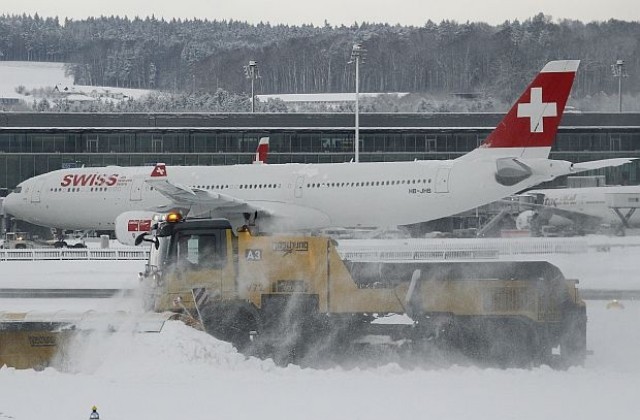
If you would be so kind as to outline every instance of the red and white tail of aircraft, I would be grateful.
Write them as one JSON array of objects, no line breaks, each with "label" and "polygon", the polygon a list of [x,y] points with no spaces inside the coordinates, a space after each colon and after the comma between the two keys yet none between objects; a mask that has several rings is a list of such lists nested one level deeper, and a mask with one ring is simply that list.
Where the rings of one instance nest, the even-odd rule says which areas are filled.
[{"label": "red and white tail of aircraft", "polygon": [[262,164],[267,162],[269,147],[269,137],[261,137],[255,154],[252,163],[257,164]]},{"label": "red and white tail of aircraft", "polygon": [[547,158],[554,142],[561,119],[568,99],[579,63],[579,60],[565,60],[563,61],[554,61],[547,63],[525,90],[502,120],[483,142],[481,146],[473,153],[466,155],[468,159],[489,149],[491,154],[503,153],[507,156],[525,158]]},{"label": "red and white tail of aircraft", "polygon": [[[271,232],[332,227],[383,227],[418,223],[450,216],[509,196],[560,176],[631,162],[625,158],[576,163],[548,158],[568,98],[578,65],[576,60],[550,61],[534,79],[495,129],[478,148],[454,160],[309,164],[251,164],[247,165],[170,167],[160,163],[150,171],[145,167],[82,168],[59,170],[24,181],[4,202],[6,212],[18,218],[42,225],[67,229],[114,229],[114,221],[119,215],[129,238],[156,212],[179,208],[193,216],[225,217],[235,226],[258,221],[260,228]],[[263,139],[258,147],[257,160],[264,162],[269,144]],[[132,213],[143,210],[149,214]]]}]

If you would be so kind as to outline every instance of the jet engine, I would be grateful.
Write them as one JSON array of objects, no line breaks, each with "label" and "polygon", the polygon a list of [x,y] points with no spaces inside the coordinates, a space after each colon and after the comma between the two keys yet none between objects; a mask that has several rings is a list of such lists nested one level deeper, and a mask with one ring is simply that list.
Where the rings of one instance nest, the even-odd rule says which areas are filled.
[{"label": "jet engine", "polygon": [[135,245],[135,239],[142,234],[151,231],[153,224],[160,220],[162,214],[150,211],[128,211],[120,214],[115,221],[115,231],[117,240],[124,245],[133,246]]}]

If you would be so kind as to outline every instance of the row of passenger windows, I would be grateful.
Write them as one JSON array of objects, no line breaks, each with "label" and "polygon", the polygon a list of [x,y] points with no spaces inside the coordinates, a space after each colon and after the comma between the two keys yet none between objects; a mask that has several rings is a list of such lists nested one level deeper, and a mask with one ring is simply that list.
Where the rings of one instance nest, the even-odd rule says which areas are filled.
[{"label": "row of passenger windows", "polygon": [[[398,185],[405,184],[430,184],[432,179],[414,179],[412,180],[395,180],[379,181],[357,182],[352,182],[310,183],[306,184],[306,188],[333,187],[350,187],[373,186]],[[238,189],[275,189],[282,188],[282,184],[242,184],[237,186]],[[206,190],[218,190],[229,189],[230,185],[196,185],[191,187]],[[72,187],[68,188],[51,188],[50,192],[77,192],[81,191],[81,187]],[[90,192],[100,192],[107,191],[107,187],[91,187]],[[149,189],[153,190],[153,186]]]},{"label": "row of passenger windows", "polygon": [[[281,184],[243,184],[235,187],[239,189],[272,189],[281,188]],[[196,185],[191,187],[206,190],[219,190],[233,188],[235,186],[223,185]]]},{"label": "row of passenger windows", "polygon": [[212,190],[210,189],[216,190],[227,189],[230,187],[227,185],[194,185],[196,186],[191,186],[191,188],[195,188],[207,190]]},{"label": "row of passenger windows", "polygon": [[[70,187],[66,188],[50,188],[50,192],[80,192],[82,188],[78,187]],[[89,191],[92,192],[103,192],[108,190],[108,188],[106,187],[91,187]]]},{"label": "row of passenger windows", "polygon": [[[412,184],[430,184],[432,179],[411,179],[409,180],[395,180],[379,181],[357,182],[351,182],[313,183],[306,183],[307,188],[332,187],[350,187],[373,186],[399,185]],[[242,184],[235,187],[239,189],[275,189],[282,188],[282,184]],[[235,186],[223,185],[196,185],[191,187],[206,190],[220,190],[232,188]]]},{"label": "row of passenger windows", "polygon": [[338,182],[314,183],[306,184],[307,188],[332,187],[351,187],[374,186],[401,185],[404,184],[431,184],[431,179],[413,179],[411,180],[396,180],[378,181],[356,182]]}]

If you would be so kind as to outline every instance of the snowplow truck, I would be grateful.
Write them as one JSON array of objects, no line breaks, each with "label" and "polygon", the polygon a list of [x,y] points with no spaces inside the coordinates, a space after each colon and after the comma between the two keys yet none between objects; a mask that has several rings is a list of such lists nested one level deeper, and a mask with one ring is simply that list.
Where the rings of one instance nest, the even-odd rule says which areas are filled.
[{"label": "snowplow truck", "polygon": [[[156,311],[181,311],[200,320],[205,330],[217,338],[228,341],[247,354],[272,358],[278,363],[300,362],[327,352],[345,353],[369,336],[385,337],[402,348],[430,352],[425,347],[454,352],[468,358],[509,366],[547,363],[568,366],[582,363],[586,353],[586,308],[578,293],[577,280],[567,280],[556,266],[544,261],[508,262],[351,262],[340,257],[333,239],[315,236],[253,236],[247,229],[235,232],[227,220],[219,219],[175,219],[158,224],[155,231],[143,239],[153,243],[151,257],[143,276],[149,285],[146,303]],[[391,314],[409,322],[385,322]]]}]

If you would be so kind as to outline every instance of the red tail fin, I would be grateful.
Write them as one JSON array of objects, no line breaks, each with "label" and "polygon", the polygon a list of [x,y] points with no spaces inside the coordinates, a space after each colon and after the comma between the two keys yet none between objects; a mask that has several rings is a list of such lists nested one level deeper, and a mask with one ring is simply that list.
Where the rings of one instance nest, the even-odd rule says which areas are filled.
[{"label": "red tail fin", "polygon": [[262,137],[257,148],[256,153],[253,160],[253,163],[266,163],[268,155],[269,145],[269,137]]},{"label": "red tail fin", "polygon": [[150,176],[153,177],[163,177],[167,176],[166,165],[163,163],[157,163],[152,171]]},{"label": "red tail fin", "polygon": [[[556,135],[559,124],[563,114],[578,66],[579,60],[565,60],[561,61],[552,61],[546,64],[492,133],[486,138],[481,147],[488,148],[536,148],[539,152],[527,151],[527,156],[547,157]],[[525,149],[521,153],[525,155]]]}]

